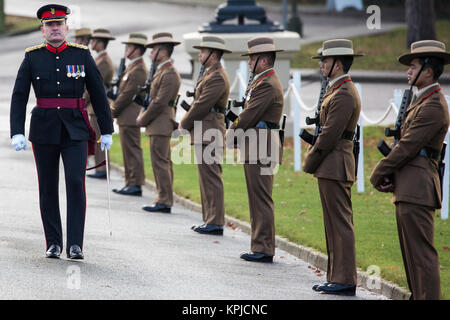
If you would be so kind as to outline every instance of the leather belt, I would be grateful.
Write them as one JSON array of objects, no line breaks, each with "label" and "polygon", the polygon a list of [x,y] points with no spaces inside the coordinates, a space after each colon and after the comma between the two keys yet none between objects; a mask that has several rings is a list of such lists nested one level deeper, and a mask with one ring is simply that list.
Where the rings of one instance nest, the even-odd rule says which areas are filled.
[{"label": "leather belt", "polygon": [[342,135],[341,138],[343,139],[352,141],[354,136],[355,132],[345,130]]},{"label": "leather belt", "polygon": [[256,126],[256,128],[265,129],[277,129],[281,128],[277,124],[266,121],[259,121]]},{"label": "leather belt", "polygon": [[424,148],[419,151],[418,155],[421,156],[432,159],[437,160],[439,160],[440,154],[441,153],[437,150],[436,150],[429,148]]},{"label": "leather belt", "polygon": [[93,128],[91,127],[86,109],[85,108],[85,98],[37,98],[37,107],[41,108],[52,109],[79,109],[86,125],[91,138],[88,142],[88,155],[95,155],[95,150],[96,134]]},{"label": "leather belt", "polygon": [[217,106],[213,106],[210,110],[210,112],[215,112],[225,114],[225,108],[223,107]]}]

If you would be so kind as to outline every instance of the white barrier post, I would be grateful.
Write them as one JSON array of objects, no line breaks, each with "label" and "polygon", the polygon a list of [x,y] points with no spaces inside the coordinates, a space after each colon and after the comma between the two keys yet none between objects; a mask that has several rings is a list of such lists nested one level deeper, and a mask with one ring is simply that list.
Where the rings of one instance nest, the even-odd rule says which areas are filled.
[{"label": "white barrier post", "polygon": [[[364,154],[363,141],[364,143],[363,136],[363,125],[361,117],[360,117],[358,121],[360,125],[360,147],[358,157],[357,179],[357,191],[360,193],[364,193],[365,189],[365,183],[364,185],[365,180],[364,173]],[[360,97],[362,97],[362,88],[360,84],[355,82],[355,86],[357,89]]]},{"label": "white barrier post", "polygon": [[[246,62],[245,61],[241,61],[239,65],[239,71],[245,83],[247,80],[247,76],[248,66]],[[239,99],[242,98],[245,94],[246,89],[247,89],[244,84],[240,83],[239,88]]]},{"label": "white barrier post", "polygon": [[[291,107],[294,111],[293,124],[293,134],[294,150],[293,148],[294,156],[294,172],[301,172],[301,142],[299,134],[300,132],[300,104],[297,100],[294,93],[291,93]],[[301,74],[298,70],[293,73],[293,84],[300,96],[301,80]]]}]

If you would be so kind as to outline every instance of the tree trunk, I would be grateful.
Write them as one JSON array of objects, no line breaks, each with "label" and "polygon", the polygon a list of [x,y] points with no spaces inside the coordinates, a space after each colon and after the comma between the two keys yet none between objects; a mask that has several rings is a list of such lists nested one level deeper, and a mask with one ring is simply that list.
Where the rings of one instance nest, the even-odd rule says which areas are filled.
[{"label": "tree trunk", "polygon": [[435,21],[434,0],[405,0],[405,10],[407,26],[407,48],[410,48],[411,43],[421,40],[436,40],[435,25]]},{"label": "tree trunk", "polygon": [[4,5],[4,0],[0,0],[0,33],[3,33],[5,30],[5,22]]}]

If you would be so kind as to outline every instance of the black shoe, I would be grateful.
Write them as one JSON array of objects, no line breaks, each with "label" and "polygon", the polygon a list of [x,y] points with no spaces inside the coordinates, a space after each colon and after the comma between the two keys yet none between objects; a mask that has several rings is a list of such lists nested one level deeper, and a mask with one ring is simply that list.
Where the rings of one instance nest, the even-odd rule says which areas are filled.
[{"label": "black shoe", "polygon": [[255,252],[248,252],[250,253],[245,253],[241,254],[240,258],[248,261],[257,262],[266,262],[270,263],[273,262],[273,256],[267,254]]},{"label": "black shoe", "polygon": [[143,210],[151,212],[158,212],[167,213],[171,213],[171,207],[160,203],[157,203],[153,206],[149,206],[147,205],[142,207]]},{"label": "black shoe", "polygon": [[121,189],[113,189],[112,191],[119,194],[125,195],[142,196],[142,191],[141,186],[126,186]]},{"label": "black shoe", "polygon": [[84,259],[84,256],[80,247],[81,246],[76,245],[72,245],[70,248],[69,253],[68,251],[67,257],[70,259],[77,259],[81,260]]},{"label": "black shoe", "polygon": [[106,172],[97,172],[93,174],[88,174],[87,176],[91,178],[102,179],[106,179],[107,177]]},{"label": "black shoe", "polygon": [[330,283],[326,282],[325,283],[321,285],[319,284],[313,286],[312,289],[317,292],[321,292],[321,289],[318,289],[323,286],[326,286]]},{"label": "black shoe", "polygon": [[216,235],[223,235],[223,226],[219,225],[211,224],[204,224],[200,226],[192,226],[191,229],[196,232],[203,234]]},{"label": "black shoe", "polygon": [[355,296],[356,290],[356,285],[348,285],[333,283],[325,283],[325,284],[318,286],[317,285],[313,286],[313,290],[323,293],[328,294],[340,295],[349,296]]},{"label": "black shoe", "polygon": [[56,244],[52,244],[48,249],[46,252],[46,257],[49,258],[59,258],[61,253],[61,248],[60,246]]}]

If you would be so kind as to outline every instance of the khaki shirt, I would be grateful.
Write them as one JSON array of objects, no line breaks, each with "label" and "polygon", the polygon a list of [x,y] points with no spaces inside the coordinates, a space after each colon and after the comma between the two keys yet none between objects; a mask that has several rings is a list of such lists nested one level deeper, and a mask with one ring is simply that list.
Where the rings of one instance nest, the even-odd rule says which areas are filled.
[{"label": "khaki shirt", "polygon": [[[98,69],[102,77],[105,86],[109,84],[112,80],[114,73],[114,67],[111,59],[108,54],[105,51],[104,53],[98,56],[95,60]],[[91,104],[89,95],[86,91],[84,97],[86,101],[86,108],[88,112],[89,115],[95,115],[94,111]]]},{"label": "khaki shirt", "polygon": [[113,103],[111,109],[113,117],[117,119],[117,124],[127,126],[137,126],[136,120],[142,108],[132,100],[138,90],[138,86],[142,86],[144,85],[148,75],[148,71],[142,58],[134,62],[126,68],[119,86],[119,95]]},{"label": "khaki shirt", "polygon": [[[227,105],[230,88],[228,77],[225,71],[219,62],[208,70],[202,77],[197,84],[194,101],[188,113],[186,113],[181,121],[181,127],[191,132],[191,144],[208,144],[214,140],[214,138],[203,138],[204,133],[209,129],[213,128],[219,130],[222,136],[221,146],[222,145],[225,133],[225,122],[224,114],[219,112],[211,112],[211,108],[217,106],[225,109]],[[194,135],[194,121],[201,121],[202,127],[202,135],[198,133]]]},{"label": "khaki shirt", "polygon": [[385,177],[394,176],[394,202],[406,202],[436,208],[441,208],[441,194],[437,160],[418,155],[421,149],[428,148],[440,152],[449,126],[449,110],[445,99],[438,84],[428,89],[412,104],[407,109],[401,130],[401,137],[398,143],[386,157],[380,161],[374,169],[370,178],[371,183],[375,186],[380,185]]},{"label": "khaki shirt", "polygon": [[[278,125],[282,115],[284,103],[283,90],[281,83],[277,75],[273,69],[269,69],[264,72],[255,80],[251,84],[246,92],[244,108],[230,128],[235,130],[240,129],[244,129],[244,134],[250,129],[254,130],[256,134],[256,141],[252,136],[251,132],[247,132],[248,139],[244,136],[236,138],[241,152],[243,147],[245,154],[241,154],[241,159],[247,163],[253,161],[266,161],[266,156],[272,158],[272,143],[274,146],[274,151],[278,153],[278,162],[281,162],[282,151],[277,130],[271,130],[255,128],[259,121],[263,121]],[[233,143],[229,137],[233,130],[227,131],[227,144]],[[267,144],[262,142],[267,140]],[[260,153],[261,146],[263,149]]]},{"label": "khaki shirt", "polygon": [[175,109],[173,105],[169,106],[169,103],[173,104],[178,94],[181,82],[180,76],[178,72],[171,63],[167,63],[155,72],[151,85],[150,96],[152,100],[146,111],[141,113],[140,117],[143,123],[146,127],[146,135],[150,136],[152,135],[171,136],[173,130],[177,128],[177,125],[175,121]]},{"label": "khaki shirt", "polygon": [[355,132],[361,109],[361,104],[359,95],[356,88],[351,80],[350,75],[343,78],[327,90],[324,96],[320,112],[320,123],[322,126],[322,131],[319,135],[314,146],[310,146],[303,162],[303,170],[308,173],[312,173],[315,177],[343,181],[355,181],[355,161],[353,153],[353,142],[342,138],[344,131]]}]

